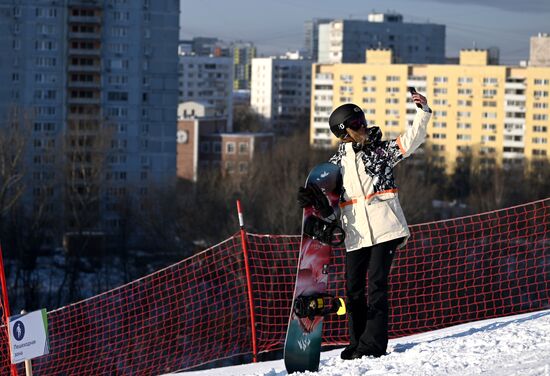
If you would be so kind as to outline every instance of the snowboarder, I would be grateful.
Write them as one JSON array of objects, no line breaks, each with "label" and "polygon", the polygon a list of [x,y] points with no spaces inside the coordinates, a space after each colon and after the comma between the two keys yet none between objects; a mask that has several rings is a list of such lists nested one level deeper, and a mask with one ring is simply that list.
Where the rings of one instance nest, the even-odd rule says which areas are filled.
[{"label": "snowboarder", "polygon": [[[418,108],[412,126],[394,140],[381,141],[382,132],[379,127],[368,125],[361,107],[351,103],[344,104],[335,109],[330,116],[329,125],[333,134],[341,140],[336,153],[329,161],[339,166],[343,177],[343,188],[340,205],[342,226],[345,232],[346,260],[346,294],[348,301],[350,343],[341,354],[341,359],[353,359],[369,356],[377,357],[385,355],[388,341],[388,277],[392,261],[396,250],[404,246],[409,236],[408,226],[398,199],[398,190],[393,177],[393,169],[396,164],[413,153],[424,142],[426,135],[426,128],[432,112],[424,96],[409,88],[413,100]],[[299,202],[304,201],[304,195],[311,198],[311,193],[301,190],[298,195]],[[367,287],[368,301],[364,296]],[[368,271],[368,286],[366,286],[366,277]]]}]

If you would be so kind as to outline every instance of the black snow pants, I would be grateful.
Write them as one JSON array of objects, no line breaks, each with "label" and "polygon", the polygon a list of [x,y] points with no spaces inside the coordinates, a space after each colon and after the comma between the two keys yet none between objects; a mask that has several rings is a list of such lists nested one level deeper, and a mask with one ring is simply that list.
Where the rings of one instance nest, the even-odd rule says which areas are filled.
[{"label": "black snow pants", "polygon": [[[350,346],[354,347],[359,352],[365,355],[381,356],[385,354],[388,341],[388,318],[389,314],[388,299],[388,276],[396,249],[403,239],[397,239],[346,253],[346,289],[348,301],[348,314],[350,338]],[[366,280],[367,271],[368,273],[368,302],[365,296]]]}]

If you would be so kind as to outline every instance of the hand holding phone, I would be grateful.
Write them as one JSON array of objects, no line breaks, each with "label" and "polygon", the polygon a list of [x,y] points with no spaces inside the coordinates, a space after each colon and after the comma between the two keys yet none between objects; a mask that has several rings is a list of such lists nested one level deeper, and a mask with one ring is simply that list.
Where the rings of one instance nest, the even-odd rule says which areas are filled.
[{"label": "hand holding phone", "polygon": [[[409,87],[407,88],[409,92],[411,95],[416,94],[417,94],[417,92],[415,88],[416,87]],[[421,109],[423,108],[422,104],[421,104],[417,102],[415,102],[416,106]]]}]

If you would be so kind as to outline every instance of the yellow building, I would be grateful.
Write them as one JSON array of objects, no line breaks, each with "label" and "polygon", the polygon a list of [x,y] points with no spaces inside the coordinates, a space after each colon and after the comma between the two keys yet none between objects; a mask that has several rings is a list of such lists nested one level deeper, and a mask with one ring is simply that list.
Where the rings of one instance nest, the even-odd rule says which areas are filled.
[{"label": "yellow building", "polygon": [[547,161],[550,155],[550,108],[550,67],[513,67],[498,65],[489,65],[489,54],[487,50],[462,50],[458,65],[418,65],[392,64],[392,50],[367,50],[366,64],[352,64],[312,65],[311,121],[310,138],[313,147],[334,147],[338,141],[331,133],[328,126],[328,118],[333,108],[343,103],[352,102],[362,107],[369,123],[380,126],[386,138],[397,137],[412,121],[416,109],[406,88],[411,85],[427,97],[434,114],[428,126],[429,144],[437,160],[446,166],[448,173],[452,171],[457,160],[470,151],[478,158],[481,165],[486,167],[501,166],[523,166],[526,161]]}]

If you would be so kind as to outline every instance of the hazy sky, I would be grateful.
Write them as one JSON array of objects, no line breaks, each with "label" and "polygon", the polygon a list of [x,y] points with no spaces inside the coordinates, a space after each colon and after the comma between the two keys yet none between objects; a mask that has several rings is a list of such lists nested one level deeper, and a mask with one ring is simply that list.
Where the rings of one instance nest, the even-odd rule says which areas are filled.
[{"label": "hazy sky", "polygon": [[261,55],[277,54],[289,50],[297,50],[303,46],[304,36],[304,21],[316,18],[342,18],[365,19],[370,12],[395,11],[402,14],[405,22],[412,22],[416,23],[429,22],[446,25],[446,56],[457,56],[460,48],[470,48],[475,44],[479,49],[495,46],[500,48],[501,64],[513,64],[528,58],[530,37],[542,32],[550,33],[550,0],[181,0],[181,37],[185,39],[197,36],[216,37],[227,42],[237,40],[250,41],[255,43]]}]

